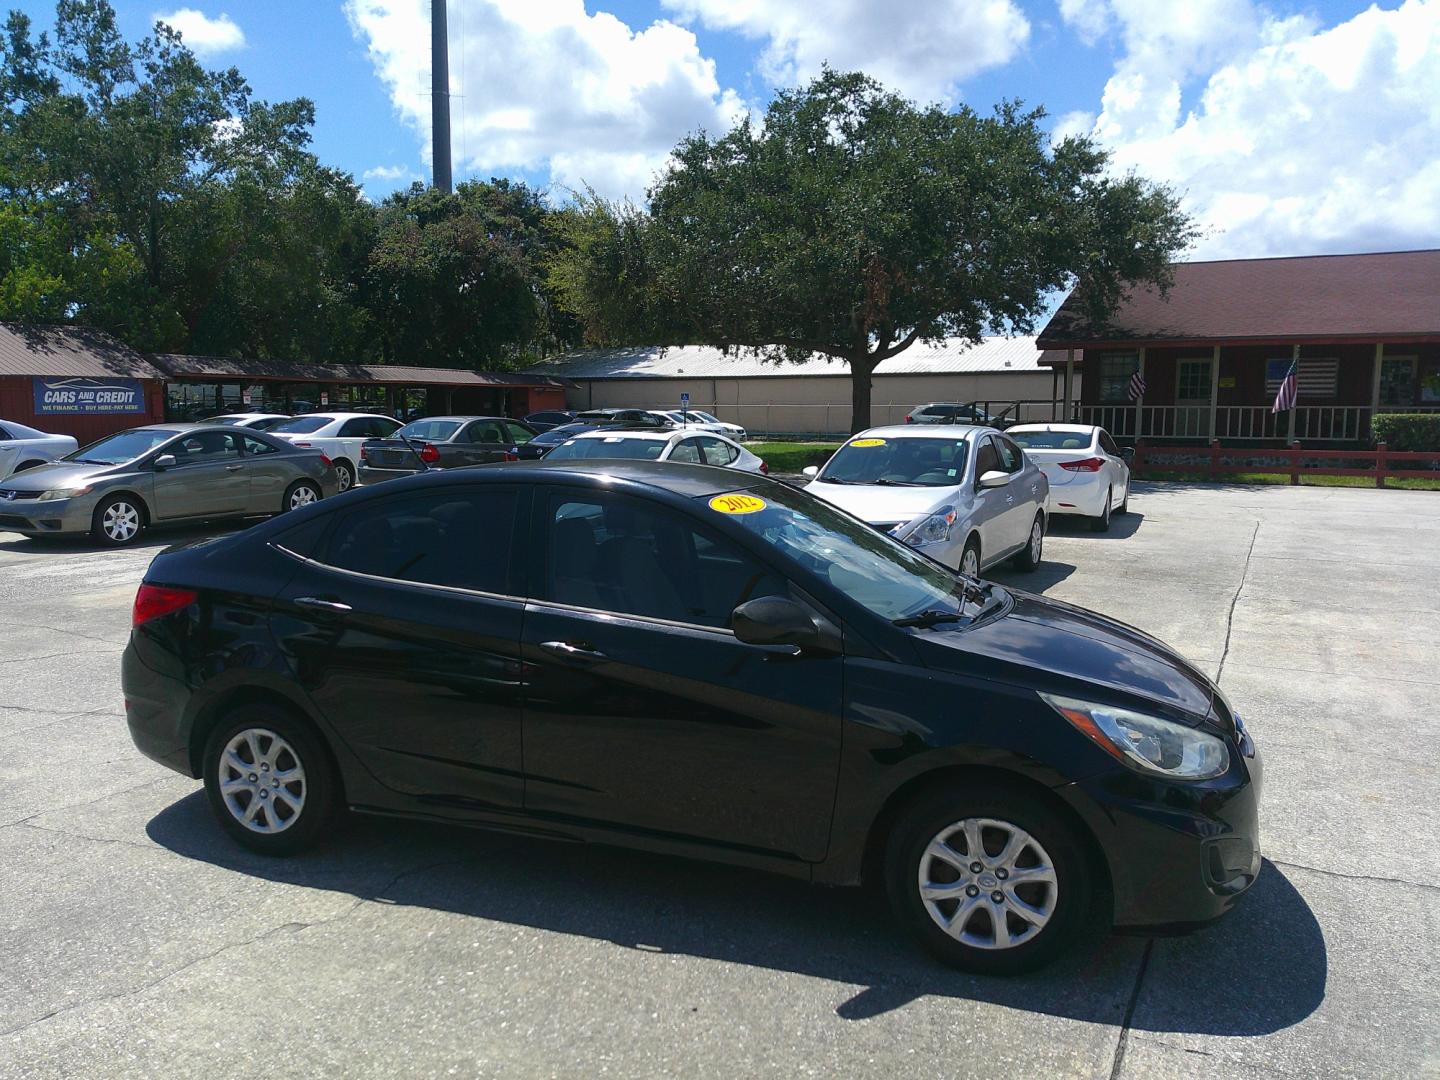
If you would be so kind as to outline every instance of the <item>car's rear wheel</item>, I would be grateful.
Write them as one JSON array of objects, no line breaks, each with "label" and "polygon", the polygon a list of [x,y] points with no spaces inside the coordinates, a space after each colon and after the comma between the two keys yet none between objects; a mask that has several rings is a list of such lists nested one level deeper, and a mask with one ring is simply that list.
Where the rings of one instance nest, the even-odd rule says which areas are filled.
[{"label": "car's rear wheel", "polygon": [[124,546],[134,542],[141,534],[145,525],[144,511],[137,499],[127,495],[117,495],[104,500],[97,507],[92,518],[91,536],[99,543],[109,546]]},{"label": "car's rear wheel", "polygon": [[337,487],[340,492],[344,492],[353,486],[355,481],[355,474],[349,463],[342,460],[334,463],[337,475]]},{"label": "car's rear wheel", "polygon": [[1107,488],[1103,509],[1100,515],[1090,519],[1091,530],[1100,534],[1110,530],[1113,493],[1113,489]]},{"label": "car's rear wheel", "polygon": [[301,480],[294,483],[288,488],[283,499],[282,512],[299,509],[317,502],[322,498],[322,494],[318,486],[311,481]]},{"label": "car's rear wheel", "polygon": [[1037,512],[1032,524],[1026,545],[1013,559],[1014,567],[1023,572],[1033,572],[1040,564],[1043,554],[1045,523],[1043,512]]},{"label": "car's rear wheel", "polygon": [[886,850],[885,879],[891,906],[904,927],[933,955],[956,968],[991,974],[1016,974],[1044,966],[1072,944],[1092,921],[1096,891],[1083,837],[1065,817],[1036,798],[997,787],[956,785],[953,789],[934,789],[904,810],[892,830]]},{"label": "car's rear wheel", "polygon": [[959,571],[967,577],[978,578],[980,574],[980,547],[978,538],[973,536],[968,539],[962,552],[958,567]]},{"label": "car's rear wheel", "polygon": [[266,854],[289,855],[311,846],[329,830],[341,806],[340,783],[331,760],[312,729],[285,710],[268,704],[244,705],[227,715],[210,734],[204,751],[203,776],[211,808],[225,831],[242,845]]}]

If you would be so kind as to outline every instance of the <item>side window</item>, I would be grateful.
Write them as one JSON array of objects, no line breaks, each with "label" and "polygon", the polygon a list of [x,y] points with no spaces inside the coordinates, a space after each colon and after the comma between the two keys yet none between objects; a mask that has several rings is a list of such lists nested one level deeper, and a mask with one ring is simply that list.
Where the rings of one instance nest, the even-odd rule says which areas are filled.
[{"label": "side window", "polygon": [[241,453],[238,436],[229,432],[210,431],[184,437],[166,451],[176,456],[178,465],[204,464],[239,457]]},{"label": "side window", "polygon": [[1108,433],[1102,429],[1099,433],[1099,439],[1101,447],[1107,454],[1117,457],[1121,456],[1120,450],[1117,445]]},{"label": "side window", "polygon": [[980,441],[977,452],[975,476],[977,480],[988,472],[997,471],[1002,471],[1000,459],[992,438],[986,437]]},{"label": "side window", "polygon": [[518,494],[513,489],[484,487],[443,490],[422,495],[392,498],[368,503],[339,519],[319,560],[337,568],[405,582],[438,585],[502,594],[515,594],[518,575],[512,563],[516,553],[514,539]]},{"label": "side window", "polygon": [[260,456],[277,452],[278,448],[267,442],[246,435],[242,437],[245,453],[251,456]]},{"label": "side window", "polygon": [[499,425],[491,420],[486,422],[472,424],[469,430],[469,441],[473,443],[492,444],[497,444],[505,441]]},{"label": "side window", "polygon": [[555,603],[719,628],[728,627],[733,608],[752,598],[785,594],[786,581],[727,540],[667,509],[632,498],[607,494],[558,494],[549,496],[546,519],[548,523],[547,570],[540,594]]},{"label": "side window", "polygon": [[1023,466],[1023,456],[1021,450],[1007,438],[997,436],[992,439],[997,445],[1002,470],[1012,473],[1020,471]]},{"label": "side window", "polygon": [[0,426],[0,442],[9,441],[16,437],[11,435],[3,426]]},{"label": "side window", "polygon": [[370,422],[368,418],[354,418],[344,423],[337,436],[343,438],[366,437],[371,435]]},{"label": "side window", "polygon": [[401,426],[396,422],[383,418],[377,417],[369,420],[366,434],[371,437],[378,438],[386,438]]},{"label": "side window", "polygon": [[531,442],[535,435],[527,428],[520,424],[507,422],[504,426],[508,436],[508,441],[515,445],[521,445]]},{"label": "side window", "polygon": [[671,453],[668,460],[675,462],[698,464],[703,463],[698,439],[690,438],[680,442]]},{"label": "side window", "polygon": [[738,458],[738,452],[721,440],[714,438],[702,438],[700,441],[704,451],[707,465],[727,466]]}]

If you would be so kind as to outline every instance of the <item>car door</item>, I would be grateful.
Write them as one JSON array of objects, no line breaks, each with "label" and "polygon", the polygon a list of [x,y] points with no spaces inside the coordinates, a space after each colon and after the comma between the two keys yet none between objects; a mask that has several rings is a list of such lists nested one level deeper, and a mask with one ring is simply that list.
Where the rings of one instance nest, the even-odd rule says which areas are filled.
[{"label": "car door", "polygon": [[998,447],[993,436],[986,434],[975,439],[975,460],[973,480],[974,502],[975,510],[971,518],[981,535],[982,564],[989,565],[1015,544],[1010,537],[1005,516],[1013,506],[1013,495],[1009,491],[1009,484],[993,488],[982,488],[979,483],[981,477],[990,472],[1003,472]]},{"label": "car door", "polygon": [[1106,467],[1111,477],[1112,497],[1112,506],[1118,506],[1125,502],[1128,497],[1128,490],[1130,479],[1129,465],[1118,446],[1105,429],[1097,429],[1099,446],[1107,461]]},{"label": "car door", "polygon": [[1002,434],[991,435],[996,445],[1002,470],[1010,474],[1012,480],[1006,489],[1005,534],[1008,540],[1007,546],[1017,549],[1027,543],[1036,512],[1044,507],[1043,479],[1037,466],[1028,460],[1019,446]]},{"label": "car door", "polygon": [[521,741],[523,674],[519,656],[525,550],[519,531],[528,525],[528,492],[508,485],[456,485],[363,501],[337,518],[328,535],[276,598],[271,627],[295,675],[326,720],[377,779],[390,788],[439,806],[519,808],[523,800]]},{"label": "car door", "polygon": [[733,607],[750,598],[787,593],[789,584],[758,558],[691,513],[612,491],[553,489],[538,494],[532,548],[541,559],[525,618],[523,653],[530,679],[525,710],[526,806],[532,812],[707,844],[767,851],[813,862],[825,856],[837,779],[841,732],[842,658],[794,655],[794,649],[742,645],[727,627]]},{"label": "car door", "polygon": [[151,515],[155,521],[246,513],[249,505],[249,481],[238,432],[211,430],[185,434],[158,449],[156,456],[172,455],[176,464],[163,469],[154,467],[152,458],[153,484]]},{"label": "car door", "polygon": [[471,422],[466,429],[464,442],[456,445],[462,446],[464,463],[468,465],[482,464],[503,461],[511,445],[502,426],[498,421],[492,419]]},{"label": "car door", "polygon": [[299,474],[291,454],[281,453],[278,447],[267,441],[242,433],[240,439],[244,453],[245,472],[248,476],[248,510],[253,513],[276,513],[282,508],[285,489]]}]

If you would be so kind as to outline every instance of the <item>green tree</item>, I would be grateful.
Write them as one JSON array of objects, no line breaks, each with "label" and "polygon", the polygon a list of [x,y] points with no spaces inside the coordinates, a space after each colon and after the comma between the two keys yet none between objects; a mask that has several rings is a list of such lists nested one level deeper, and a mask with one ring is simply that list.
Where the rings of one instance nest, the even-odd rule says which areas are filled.
[{"label": "green tree", "polygon": [[826,71],[806,88],[778,93],[759,128],[745,118],[720,138],[694,133],[677,145],[673,164],[650,191],[648,213],[586,195],[576,202],[563,224],[568,246],[551,262],[550,281],[593,342],[716,345],[785,363],[820,353],[841,359],[851,367],[854,431],[869,426],[871,378],[877,364],[915,343],[957,337],[977,343],[987,332],[1029,332],[1056,290],[1075,285],[1093,312],[1103,318],[1136,283],[1169,286],[1171,261],[1196,235],[1172,192],[1133,176],[1108,176],[1106,154],[1086,138],[1068,138],[1052,148],[1041,124],[1044,114],[1007,103],[985,118],[966,108],[917,107],[862,75]]}]

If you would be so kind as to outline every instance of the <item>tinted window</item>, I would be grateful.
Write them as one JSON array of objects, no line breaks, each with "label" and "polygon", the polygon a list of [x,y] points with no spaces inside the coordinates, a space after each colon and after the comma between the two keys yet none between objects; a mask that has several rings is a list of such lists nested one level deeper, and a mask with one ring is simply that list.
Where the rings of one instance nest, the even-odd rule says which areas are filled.
[{"label": "tinted window", "polygon": [[578,438],[558,446],[547,455],[547,460],[569,460],[615,458],[650,460],[658,460],[668,443],[662,438],[642,439],[616,435],[591,438]]},{"label": "tinted window", "polygon": [[681,515],[639,500],[616,495],[550,495],[547,517],[549,528],[545,597],[557,603],[715,627],[727,627],[734,608],[749,599],[785,593],[785,581],[734,544]]},{"label": "tinted window", "polygon": [[669,456],[668,461],[695,464],[703,464],[702,456],[698,439],[684,439],[676,446]]},{"label": "tinted window", "polygon": [[242,437],[246,454],[254,456],[276,453],[278,448],[269,443],[247,435]]},{"label": "tinted window", "polygon": [[340,518],[327,544],[324,562],[339,568],[390,579],[507,594],[513,592],[512,558],[517,494],[509,489],[477,489],[471,488],[370,502]]},{"label": "tinted window", "polygon": [[398,430],[397,434],[419,441],[445,441],[451,438],[461,425],[461,421],[431,420],[418,420],[406,425]]},{"label": "tinted window", "polygon": [[306,558],[312,557],[333,520],[333,515],[322,515],[313,518],[304,524],[284,532],[274,540],[272,544]]},{"label": "tinted window", "polygon": [[347,438],[370,436],[375,434],[368,419],[362,418],[356,418],[345,422],[341,427],[338,433],[338,437]]},{"label": "tinted window", "polygon": [[1120,449],[1107,432],[1101,430],[1099,434],[1100,443],[1105,452],[1113,456],[1119,457],[1121,454]]},{"label": "tinted window", "polygon": [[166,452],[175,456],[178,466],[200,464],[240,457],[240,436],[229,432],[211,431],[186,436],[166,448]]},{"label": "tinted window", "polygon": [[738,450],[719,439],[712,437],[706,437],[699,440],[704,451],[707,464],[714,466],[727,466],[735,461],[739,455]]},{"label": "tinted window", "polygon": [[986,438],[980,444],[977,450],[976,469],[977,480],[988,472],[997,471],[1002,471],[999,455],[992,439]]},{"label": "tinted window", "polygon": [[307,415],[289,419],[278,423],[270,430],[280,433],[295,433],[304,434],[313,433],[333,422],[334,417],[323,415]]},{"label": "tinted window", "polygon": [[269,431],[281,424],[287,422],[287,418],[283,417],[269,417],[255,420],[243,425],[257,431]]},{"label": "tinted window", "polygon": [[11,434],[2,426],[0,426],[0,441],[9,441],[13,439],[17,439],[18,437]]},{"label": "tinted window", "polygon": [[968,444],[964,438],[901,437],[884,439],[860,437],[843,446],[825,466],[819,478],[823,481],[859,484],[883,484],[925,486],[951,486],[959,483],[963,473]]},{"label": "tinted window", "polygon": [[506,422],[503,426],[508,434],[508,441],[516,445],[523,445],[533,440],[535,433],[523,425],[515,422]]},{"label": "tinted window", "polygon": [[501,427],[497,422],[491,421],[471,423],[467,431],[468,440],[473,443],[480,443],[495,444],[505,441]]},{"label": "tinted window", "polygon": [[1023,455],[1019,448],[1008,439],[1001,437],[995,437],[994,441],[997,447],[1000,458],[1002,470],[1009,472],[1018,472],[1023,466]]}]

